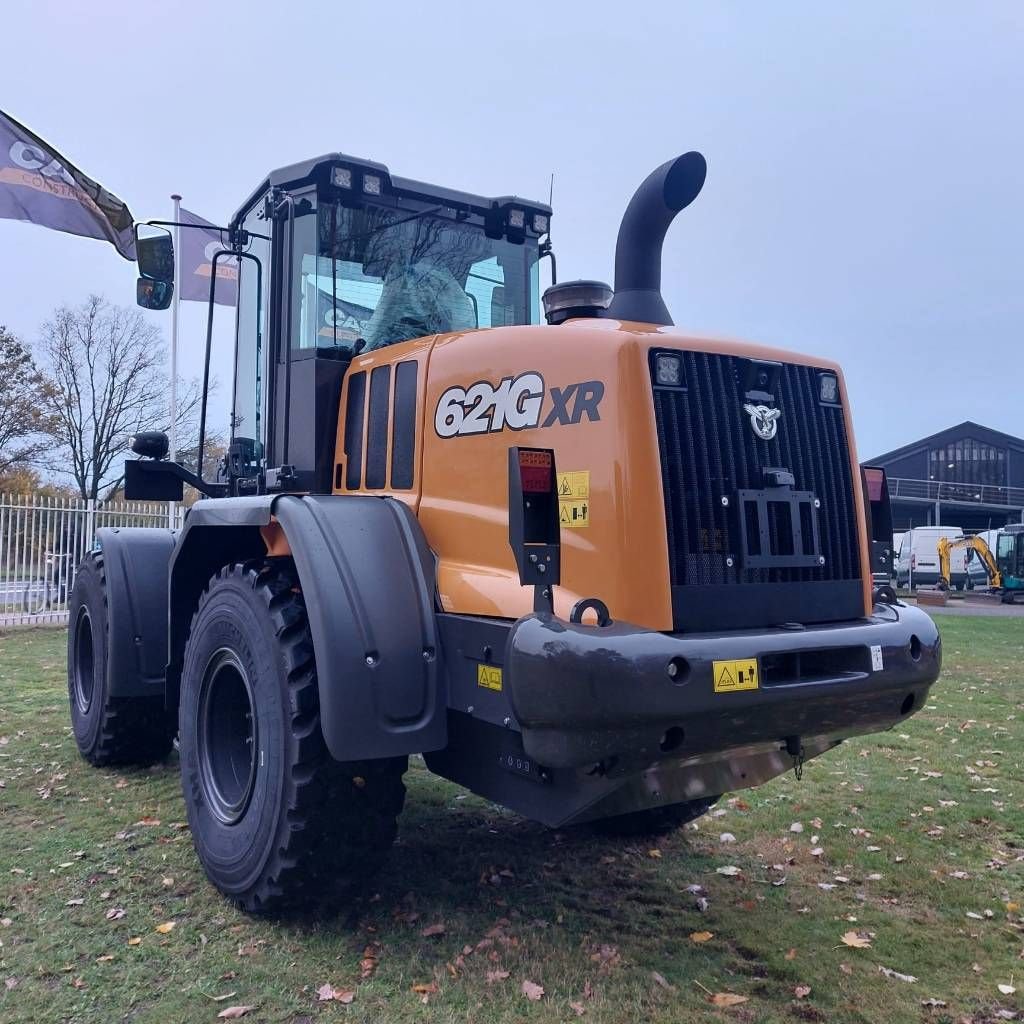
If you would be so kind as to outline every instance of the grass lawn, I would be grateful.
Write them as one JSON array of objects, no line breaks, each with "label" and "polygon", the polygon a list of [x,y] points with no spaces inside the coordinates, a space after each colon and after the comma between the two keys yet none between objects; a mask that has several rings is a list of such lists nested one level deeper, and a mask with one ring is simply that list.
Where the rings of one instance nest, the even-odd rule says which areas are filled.
[{"label": "grass lawn", "polygon": [[[217,896],[198,867],[184,819],[175,760],[153,770],[97,771],[80,762],[70,731],[64,679],[64,632],[54,630],[10,632],[0,642],[0,1022],[214,1022],[229,1005],[251,1006],[245,1022],[349,1022],[730,1021],[983,1022],[1024,1018],[1024,620],[944,618],[945,672],[927,708],[893,732],[850,742],[807,766],[801,783],[790,776],[730,797],[715,812],[670,838],[640,843],[599,839],[582,831],[555,833],[506,813],[432,776],[414,759],[400,840],[369,897],[348,919],[284,924],[246,918]],[[324,985],[355,992],[350,1004],[317,998]],[[729,1008],[711,1004],[714,993],[744,997]],[[535,1001],[522,992],[524,981],[544,988]]]}]

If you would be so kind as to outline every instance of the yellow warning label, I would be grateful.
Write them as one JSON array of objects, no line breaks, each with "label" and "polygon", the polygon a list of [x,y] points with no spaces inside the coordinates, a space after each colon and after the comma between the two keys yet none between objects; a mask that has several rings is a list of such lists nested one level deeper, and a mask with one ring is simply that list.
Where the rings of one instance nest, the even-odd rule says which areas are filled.
[{"label": "yellow warning label", "polygon": [[758,689],[759,685],[758,672],[758,667],[756,659],[713,661],[713,679],[714,691],[719,693]]},{"label": "yellow warning label", "polygon": [[503,686],[502,673],[502,669],[497,666],[478,664],[477,669],[478,686],[495,691],[502,691]]},{"label": "yellow warning label", "polygon": [[559,500],[579,499],[589,499],[589,470],[573,471],[558,472],[557,476],[558,484],[558,494]]},{"label": "yellow warning label", "polygon": [[563,501],[559,501],[559,510],[560,526],[568,528],[581,528],[589,526],[590,500],[576,501]]},{"label": "yellow warning label", "polygon": [[568,528],[579,528],[588,527],[590,522],[590,470],[562,471],[557,473],[557,488],[559,503],[559,514],[560,526]]}]

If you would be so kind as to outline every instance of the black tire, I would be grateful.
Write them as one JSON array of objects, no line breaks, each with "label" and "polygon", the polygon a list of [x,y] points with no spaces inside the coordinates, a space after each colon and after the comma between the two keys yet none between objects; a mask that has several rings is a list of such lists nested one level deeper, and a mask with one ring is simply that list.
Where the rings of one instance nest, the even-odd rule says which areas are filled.
[{"label": "black tire", "polygon": [[163,760],[169,754],[173,739],[173,724],[165,712],[163,697],[118,698],[108,695],[107,674],[107,654],[109,642],[106,582],[102,552],[87,553],[79,569],[69,603],[68,648],[68,686],[71,717],[75,739],[81,755],[94,766],[123,765],[147,765]]},{"label": "black tire", "polygon": [[407,757],[344,763],[331,759],[321,732],[316,667],[305,607],[294,571],[288,562],[275,560],[227,566],[211,579],[196,608],[185,650],[179,714],[180,753],[184,796],[195,847],[207,875],[220,892],[251,913],[271,914],[304,909],[333,910],[378,868],[395,837],[404,800]]},{"label": "black tire", "polygon": [[665,835],[702,816],[709,811],[720,798],[720,795],[661,807],[656,807],[598,820],[590,824],[594,830],[603,835],[628,838],[633,837]]}]

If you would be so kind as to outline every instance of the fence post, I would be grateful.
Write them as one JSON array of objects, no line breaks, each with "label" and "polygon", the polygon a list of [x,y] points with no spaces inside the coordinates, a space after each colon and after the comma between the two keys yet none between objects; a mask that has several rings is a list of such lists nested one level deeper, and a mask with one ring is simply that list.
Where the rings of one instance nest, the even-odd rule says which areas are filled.
[{"label": "fence post", "polygon": [[89,551],[92,547],[95,539],[96,500],[89,497],[86,501],[86,526],[85,551]]}]

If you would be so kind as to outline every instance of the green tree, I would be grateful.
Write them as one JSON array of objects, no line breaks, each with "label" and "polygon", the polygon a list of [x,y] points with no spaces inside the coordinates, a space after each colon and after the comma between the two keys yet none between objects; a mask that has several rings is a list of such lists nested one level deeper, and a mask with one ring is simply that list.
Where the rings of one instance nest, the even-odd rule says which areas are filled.
[{"label": "green tree", "polygon": [[7,478],[32,471],[54,443],[51,436],[56,424],[48,408],[46,382],[25,345],[12,333],[0,324],[0,477]]}]

